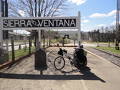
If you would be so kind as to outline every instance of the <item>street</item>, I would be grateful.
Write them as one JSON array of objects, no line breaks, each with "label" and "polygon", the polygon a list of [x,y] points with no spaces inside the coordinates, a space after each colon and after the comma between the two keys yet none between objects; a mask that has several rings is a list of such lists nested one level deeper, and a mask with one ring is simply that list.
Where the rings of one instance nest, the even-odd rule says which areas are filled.
[{"label": "street", "polygon": [[[120,77],[119,79],[120,72],[120,68],[109,61],[103,58],[102,57],[90,52],[90,53],[87,54],[88,62],[88,67],[84,69],[79,70],[76,68],[70,65],[68,61],[66,59],[66,64],[64,69],[61,71],[56,71],[53,65],[54,58],[57,56],[54,56],[47,61],[48,69],[44,71],[43,70],[43,75],[40,75],[40,71],[34,70],[34,55],[31,56],[20,62],[19,62],[11,67],[12,68],[6,68],[0,71],[0,90],[119,90],[120,86],[119,84],[120,82]],[[68,52],[73,53],[74,48],[64,48],[68,50]],[[54,48],[54,50],[58,50],[58,48]],[[50,50],[52,49],[50,48],[49,48]]]}]

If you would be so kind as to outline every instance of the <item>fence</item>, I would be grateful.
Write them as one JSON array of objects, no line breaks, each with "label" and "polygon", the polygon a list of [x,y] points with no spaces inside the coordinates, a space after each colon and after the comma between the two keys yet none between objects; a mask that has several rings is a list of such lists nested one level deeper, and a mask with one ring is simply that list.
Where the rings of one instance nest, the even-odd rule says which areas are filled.
[{"label": "fence", "polygon": [[19,39],[15,40],[17,39],[13,36],[8,39],[10,40],[4,40],[3,47],[4,48],[0,48],[0,64],[3,64],[10,61],[14,61],[19,59],[27,55],[29,55],[35,51],[35,47],[33,43],[34,41],[28,36],[27,35],[26,39],[22,40],[24,39]]}]

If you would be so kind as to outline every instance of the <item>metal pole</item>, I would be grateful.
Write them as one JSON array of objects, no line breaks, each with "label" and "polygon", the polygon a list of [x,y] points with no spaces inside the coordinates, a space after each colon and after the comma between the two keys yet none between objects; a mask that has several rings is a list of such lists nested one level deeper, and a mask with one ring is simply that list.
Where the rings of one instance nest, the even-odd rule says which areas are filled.
[{"label": "metal pole", "polygon": [[38,48],[41,48],[41,30],[38,30],[38,40],[39,44],[38,42]]},{"label": "metal pole", "polygon": [[[38,30],[38,43],[39,47],[37,48],[41,48],[41,30]],[[38,5],[38,17],[41,17],[40,6],[40,5],[42,1],[43,0],[39,0]]]},{"label": "metal pole", "polygon": [[35,0],[35,17],[37,17],[37,1]]},{"label": "metal pole", "polygon": [[29,56],[31,53],[31,37],[29,37]]},{"label": "metal pole", "polygon": [[82,45],[81,44],[81,19],[80,10],[78,13],[78,22],[77,20],[78,26],[78,46]]},{"label": "metal pole", "polygon": [[[5,1],[4,5],[5,3],[4,8],[4,16],[7,17],[8,17],[8,5],[7,0],[5,0]],[[3,34],[5,34],[6,44],[6,49],[8,52],[9,47],[8,49],[9,45],[8,40],[8,30],[6,30],[6,32],[5,30]]]},{"label": "metal pole", "polygon": [[[0,27],[0,47],[3,47],[3,33]],[[2,9],[2,2],[4,1],[1,0],[0,3],[0,19],[2,16],[2,12],[3,14]],[[1,26],[1,25],[0,24],[0,26]]]},{"label": "metal pole", "polygon": [[2,30],[0,30],[0,47],[3,47],[3,39],[2,34],[3,36]]},{"label": "metal pole", "polygon": [[2,15],[2,0],[0,2],[0,18]]},{"label": "metal pole", "polygon": [[12,35],[11,40],[12,52],[12,61],[15,61],[15,55],[14,44],[14,40]]},{"label": "metal pole", "polygon": [[[38,34],[36,29],[35,32],[35,46],[37,51],[38,38],[38,35],[36,34]],[[37,1],[35,0],[35,9],[34,7],[35,13],[35,17],[37,17]]]},{"label": "metal pole", "polygon": [[43,31],[43,48],[45,48],[45,31]]},{"label": "metal pole", "polygon": [[116,39],[115,46],[116,50],[119,50],[119,1],[117,0],[117,6],[116,19]]},{"label": "metal pole", "polygon": [[50,28],[48,28],[48,47],[50,47]]},{"label": "metal pole", "polygon": [[38,16],[40,17],[41,16],[40,9],[41,0],[39,0],[38,5]]},{"label": "metal pole", "polygon": [[120,16],[120,5],[119,7],[120,3],[120,0],[118,0],[117,8],[118,10],[117,9],[118,13],[118,49],[120,49],[119,47],[120,37],[120,23],[119,25],[120,18],[119,20]]}]

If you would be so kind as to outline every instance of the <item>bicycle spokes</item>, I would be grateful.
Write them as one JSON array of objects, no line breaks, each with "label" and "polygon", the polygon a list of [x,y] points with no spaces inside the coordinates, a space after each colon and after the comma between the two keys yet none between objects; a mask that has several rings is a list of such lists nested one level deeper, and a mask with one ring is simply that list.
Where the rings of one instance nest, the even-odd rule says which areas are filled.
[{"label": "bicycle spokes", "polygon": [[54,65],[57,70],[60,70],[64,68],[65,64],[64,58],[61,56],[60,56],[56,58],[54,62]]}]

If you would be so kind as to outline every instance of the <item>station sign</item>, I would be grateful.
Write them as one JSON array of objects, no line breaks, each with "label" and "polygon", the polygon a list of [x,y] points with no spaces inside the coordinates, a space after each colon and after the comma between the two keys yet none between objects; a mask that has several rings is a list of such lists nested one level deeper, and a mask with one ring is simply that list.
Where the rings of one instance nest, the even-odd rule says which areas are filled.
[{"label": "station sign", "polygon": [[59,29],[69,29],[67,28],[72,29],[76,29],[79,25],[78,26],[79,22],[80,22],[78,17],[52,17],[42,18],[38,17],[28,18],[5,18],[2,17],[0,20],[1,20],[1,29],[4,30],[11,30],[20,29],[18,30],[23,29],[44,29],[48,28]]}]

